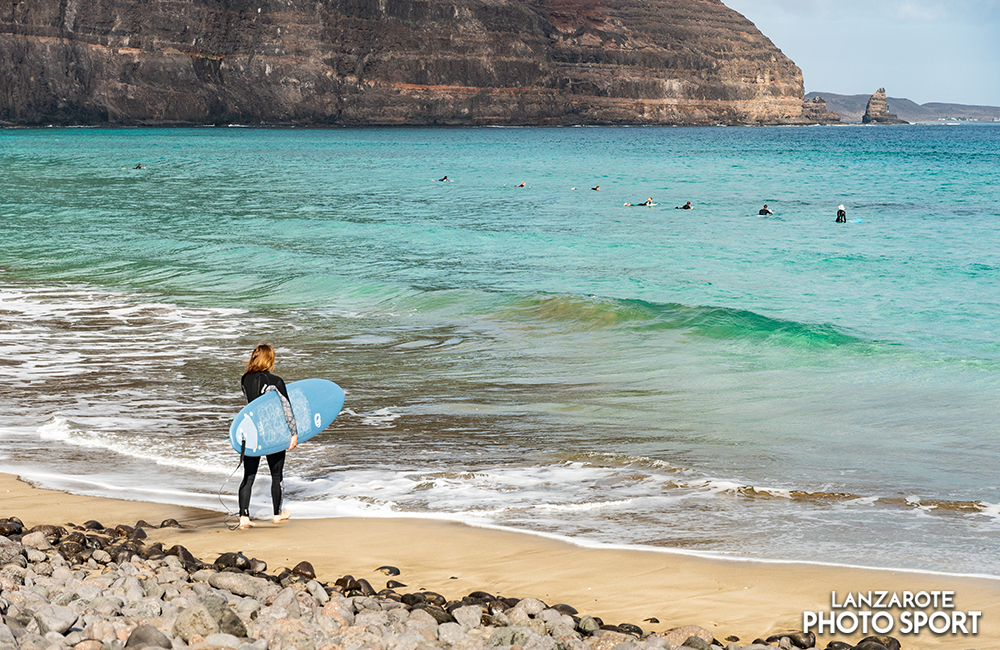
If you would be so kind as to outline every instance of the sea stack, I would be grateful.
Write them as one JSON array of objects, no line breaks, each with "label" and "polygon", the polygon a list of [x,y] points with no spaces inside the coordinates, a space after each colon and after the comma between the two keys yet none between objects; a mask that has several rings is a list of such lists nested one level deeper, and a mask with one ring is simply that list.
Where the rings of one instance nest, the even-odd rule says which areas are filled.
[{"label": "sea stack", "polygon": [[803,118],[811,122],[821,124],[838,124],[842,122],[841,116],[836,112],[828,110],[826,102],[822,97],[816,97],[803,103]]},{"label": "sea stack", "polygon": [[884,88],[880,88],[869,98],[865,113],[862,119],[862,123],[867,124],[909,124],[906,121],[899,119],[897,115],[888,112],[886,92]]},{"label": "sea stack", "polygon": [[0,125],[80,124],[137,125],[229,124],[348,125],[802,124],[802,71],[747,19],[718,0],[546,0],[470,0],[457,4],[448,0],[251,0],[147,2],[143,0],[35,0],[13,3],[0,16]]}]

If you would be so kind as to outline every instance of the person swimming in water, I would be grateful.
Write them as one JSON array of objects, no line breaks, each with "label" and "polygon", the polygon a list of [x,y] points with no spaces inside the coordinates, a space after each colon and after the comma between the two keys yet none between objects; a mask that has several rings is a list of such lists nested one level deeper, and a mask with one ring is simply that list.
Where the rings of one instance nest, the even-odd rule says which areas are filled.
[{"label": "person swimming in water", "polygon": [[453,182],[448,179],[447,175],[446,174],[443,178],[439,179],[436,179],[440,182]]},{"label": "person swimming in water", "polygon": [[767,204],[764,204],[762,208],[762,209],[759,210],[758,214],[762,216],[768,216],[773,215],[773,212],[769,209]]},{"label": "person swimming in water", "polygon": [[683,209],[688,210],[693,209],[693,205],[692,207],[690,200],[682,206],[675,206],[675,209]]},{"label": "person swimming in water", "polygon": [[600,186],[599,185],[597,186],[592,188],[593,191],[598,191],[600,190]]},{"label": "person swimming in water", "polygon": [[634,207],[643,206],[648,206],[646,207],[657,205],[653,201],[651,197],[644,202],[634,204],[627,202],[623,205],[626,206]]},{"label": "person swimming in water", "polygon": [[835,221],[839,223],[847,223],[845,207],[842,203],[838,208],[836,219]]}]

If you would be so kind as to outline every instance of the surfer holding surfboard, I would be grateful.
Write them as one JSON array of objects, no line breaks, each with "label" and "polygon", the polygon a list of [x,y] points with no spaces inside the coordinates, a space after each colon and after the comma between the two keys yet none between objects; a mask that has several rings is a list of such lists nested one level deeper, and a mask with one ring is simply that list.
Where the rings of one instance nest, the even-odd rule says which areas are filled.
[{"label": "surfer holding surfboard", "polygon": [[253,350],[240,383],[248,404],[235,417],[230,427],[229,438],[232,446],[239,454],[244,467],[244,477],[239,489],[239,528],[244,529],[251,527],[249,507],[253,484],[262,456],[266,456],[272,479],[273,522],[279,523],[289,518],[289,512],[281,508],[283,497],[283,469],[286,452],[309,440],[328,427],[342,410],[346,393],[335,383],[326,379],[314,378],[290,382],[287,387],[281,378],[273,374],[276,355],[272,346],[262,343]]},{"label": "surfer holding surfboard", "polygon": [[[277,391],[291,436],[288,450],[294,449],[298,443],[298,435],[287,390],[283,380],[272,373],[275,363],[275,353],[273,347],[263,342],[253,350],[241,380],[242,390],[248,403],[272,391]],[[272,479],[271,492],[274,512],[273,521],[277,523],[289,519],[290,513],[286,510],[282,510],[283,469],[286,451],[282,450],[266,455]],[[260,455],[256,456],[244,456],[244,476],[239,488],[238,496],[240,521],[239,528],[246,529],[252,526],[249,514],[249,507],[253,484],[260,462]]]}]

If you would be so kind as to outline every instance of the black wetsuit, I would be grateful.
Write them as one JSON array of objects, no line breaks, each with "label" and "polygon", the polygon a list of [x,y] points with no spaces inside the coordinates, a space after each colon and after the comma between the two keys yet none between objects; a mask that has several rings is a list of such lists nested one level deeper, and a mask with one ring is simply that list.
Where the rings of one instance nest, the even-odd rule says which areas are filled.
[{"label": "black wetsuit", "polygon": [[[241,380],[242,389],[248,403],[267,392],[269,387],[274,387],[288,401],[288,396],[284,381],[279,377],[267,371],[263,371],[244,374]],[[249,506],[254,480],[259,467],[260,456],[247,456],[243,458],[244,466],[244,476],[239,488],[238,496],[240,516],[249,517]],[[275,516],[281,513],[281,508],[283,481],[283,467],[286,453],[284,450],[266,456],[272,480],[271,492],[274,511]]]},{"label": "black wetsuit", "polygon": [[844,223],[847,221],[846,216],[846,212],[843,210],[838,210],[837,215],[836,222],[840,223]]}]

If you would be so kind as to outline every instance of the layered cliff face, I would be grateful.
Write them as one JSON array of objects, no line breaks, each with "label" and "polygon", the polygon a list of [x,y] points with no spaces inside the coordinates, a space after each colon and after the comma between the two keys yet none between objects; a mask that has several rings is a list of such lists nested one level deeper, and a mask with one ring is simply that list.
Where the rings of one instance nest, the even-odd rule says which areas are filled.
[{"label": "layered cliff face", "polygon": [[15,124],[168,124],[172,123],[371,124],[711,124],[796,123],[802,121],[802,72],[746,19],[714,0],[11,0],[0,5],[0,121]]},{"label": "layered cliff face", "polygon": [[829,110],[825,100],[821,97],[817,96],[803,102],[803,117],[808,120],[820,124],[837,124],[841,123],[841,116],[837,113]]}]

